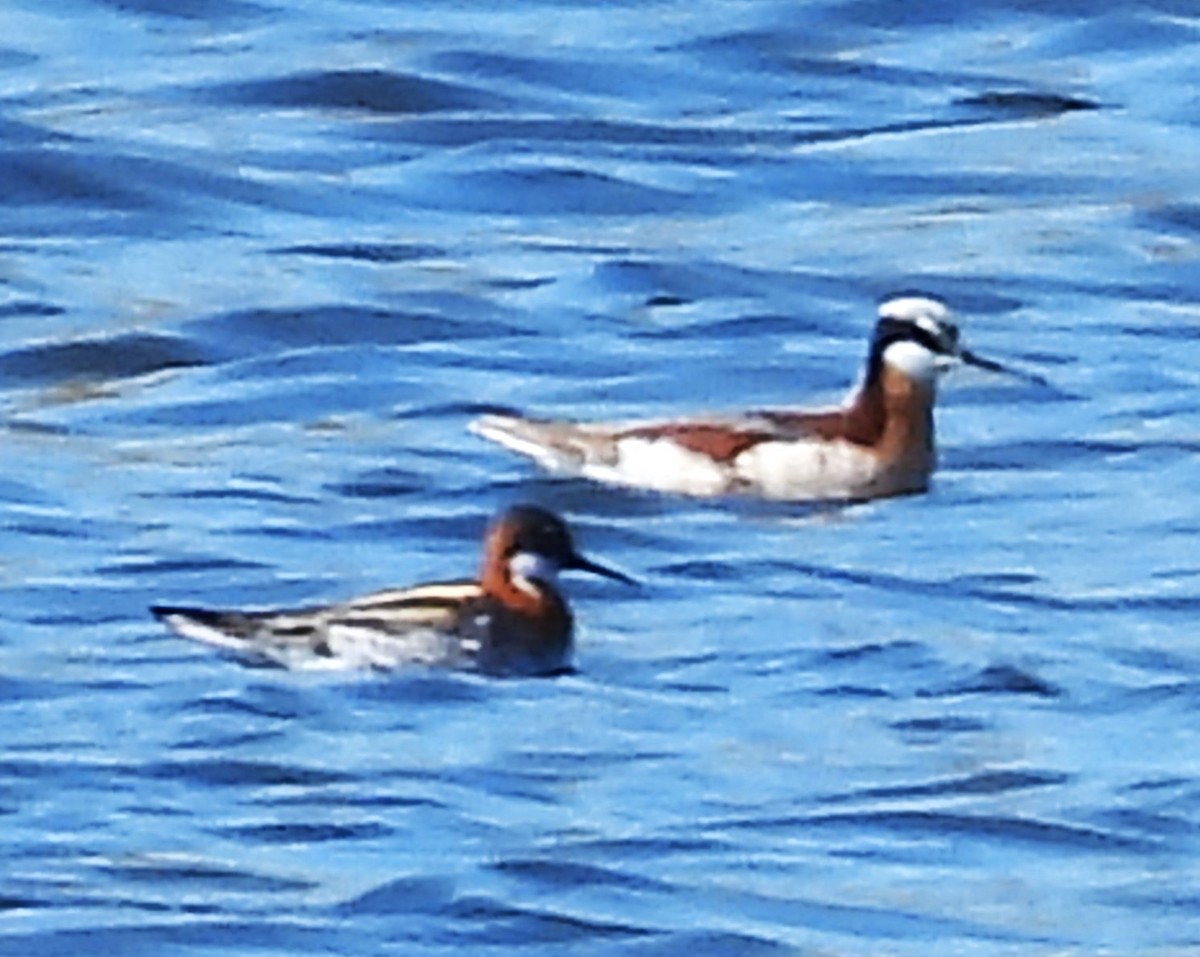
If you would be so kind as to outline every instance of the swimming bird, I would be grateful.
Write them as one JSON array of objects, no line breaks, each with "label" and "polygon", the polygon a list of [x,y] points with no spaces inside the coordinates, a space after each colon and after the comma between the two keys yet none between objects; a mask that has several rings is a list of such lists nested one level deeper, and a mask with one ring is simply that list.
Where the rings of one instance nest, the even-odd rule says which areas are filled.
[{"label": "swimming bird", "polygon": [[472,432],[530,458],[552,472],[581,476],[600,482],[696,496],[747,494],[778,500],[863,500],[925,491],[936,463],[933,408],[940,371],[959,362],[1040,382],[1040,377],[1010,369],[963,348],[952,313],[942,301],[922,296],[905,296],[888,299],[880,306],[862,380],[841,407],[824,410],[766,410],[674,420],[580,423],[495,414],[484,415],[469,424]]},{"label": "swimming bird", "polygon": [[365,668],[390,669],[413,663],[473,670],[492,675],[549,675],[569,670],[572,651],[573,615],[556,582],[560,570],[584,571],[632,584],[634,579],[580,555],[564,521],[550,511],[531,505],[515,505],[502,513],[486,534],[480,579],[439,582],[381,591],[338,604],[281,611],[238,611],[155,605],[150,611],[179,635],[229,649],[256,660],[292,667]]}]

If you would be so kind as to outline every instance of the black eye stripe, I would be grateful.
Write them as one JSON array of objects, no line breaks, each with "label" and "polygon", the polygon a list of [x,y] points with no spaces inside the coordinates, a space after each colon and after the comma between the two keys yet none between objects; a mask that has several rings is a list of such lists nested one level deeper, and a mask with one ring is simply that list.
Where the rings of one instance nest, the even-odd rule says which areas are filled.
[{"label": "black eye stripe", "polygon": [[948,354],[957,340],[957,331],[953,326],[944,327],[944,335],[940,337],[921,326],[911,322],[884,317],[877,324],[875,334],[875,342],[878,348],[882,349],[895,342],[906,341],[916,342],[936,354]]},{"label": "black eye stripe", "polygon": [[926,330],[920,327],[913,327],[909,338],[921,344],[934,353],[942,353],[946,351],[945,344]]}]

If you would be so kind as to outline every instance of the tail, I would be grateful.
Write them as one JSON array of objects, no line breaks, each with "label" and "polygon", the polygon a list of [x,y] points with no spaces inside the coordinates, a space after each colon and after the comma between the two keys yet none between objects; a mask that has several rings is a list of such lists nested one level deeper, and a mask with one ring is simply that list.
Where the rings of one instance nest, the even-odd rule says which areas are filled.
[{"label": "tail", "polygon": [[247,641],[253,638],[258,629],[258,623],[254,616],[239,612],[212,610],[192,607],[161,605],[154,605],[149,609],[153,615],[181,636],[216,646],[238,649],[244,648]]},{"label": "tail", "polygon": [[597,444],[603,444],[605,440],[575,423],[525,419],[507,415],[489,414],[477,418],[468,425],[469,431],[519,454],[529,457],[549,471],[578,474],[601,452]]}]

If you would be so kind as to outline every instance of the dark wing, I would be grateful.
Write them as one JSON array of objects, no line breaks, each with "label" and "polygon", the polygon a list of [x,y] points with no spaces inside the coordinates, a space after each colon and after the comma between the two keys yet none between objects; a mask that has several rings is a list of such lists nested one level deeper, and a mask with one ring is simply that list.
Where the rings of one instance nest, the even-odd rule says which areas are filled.
[{"label": "dark wing", "polygon": [[458,630],[463,619],[483,596],[482,588],[478,581],[462,580],[427,584],[411,587],[379,591],[330,608],[326,614],[324,623],[375,629],[384,633],[397,635],[421,629]]}]

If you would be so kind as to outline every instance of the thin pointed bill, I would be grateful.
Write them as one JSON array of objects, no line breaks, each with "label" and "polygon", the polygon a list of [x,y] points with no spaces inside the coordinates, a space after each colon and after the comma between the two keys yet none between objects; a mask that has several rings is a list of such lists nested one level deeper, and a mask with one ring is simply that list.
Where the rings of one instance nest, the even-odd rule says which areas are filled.
[{"label": "thin pointed bill", "polygon": [[980,356],[966,349],[960,349],[956,356],[964,363],[989,371],[1006,375],[1040,386],[1049,386],[1049,381],[1038,374],[1012,368],[995,361]]},{"label": "thin pointed bill", "polygon": [[575,570],[587,572],[631,585],[638,585],[637,580],[621,572],[593,561],[577,553],[573,555],[571,561],[563,567]]}]

